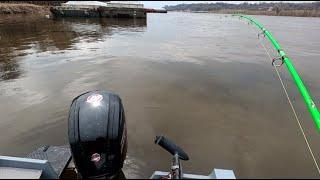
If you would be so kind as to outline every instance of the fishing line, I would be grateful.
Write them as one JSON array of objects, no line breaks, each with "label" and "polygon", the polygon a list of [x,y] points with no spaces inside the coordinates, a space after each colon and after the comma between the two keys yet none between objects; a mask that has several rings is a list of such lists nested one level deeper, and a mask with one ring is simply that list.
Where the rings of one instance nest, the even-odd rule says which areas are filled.
[{"label": "fishing line", "polygon": [[[260,39],[260,34],[258,34],[259,43],[263,48],[271,61],[273,62],[272,65],[274,68],[277,74],[277,76],[281,84],[286,96],[291,108],[294,115],[297,123],[299,127],[300,131],[303,136],[305,142],[307,146],[309,152],[312,158],[318,173],[320,176],[320,169],[317,161],[314,155],[313,151],[305,134],[305,132],[298,117],[295,109],[292,103],[290,96],[289,96],[286,88],[283,81],[278,68],[280,68],[280,66],[276,65],[274,62],[274,60],[270,54],[267,48],[262,41],[261,37]],[[253,26],[249,26],[255,31],[256,33],[256,29]],[[263,35],[265,34],[263,33],[262,33]]]},{"label": "fishing line", "polygon": [[[278,67],[274,64],[272,64],[277,74],[279,81],[280,81],[286,96],[291,108],[294,115],[297,123],[304,138],[306,144],[308,148],[309,152],[312,157],[314,163],[317,169],[319,176],[320,174],[320,169],[316,159],[315,158],[313,151],[310,146],[309,142],[305,134],[305,132],[298,117],[295,109],[292,103],[291,99],[288,94],[287,90],[284,84],[281,76],[278,69],[280,67]],[[273,60],[270,55],[265,46],[261,41],[259,37],[259,41],[260,43],[263,47],[265,51],[268,55],[271,61]]]}]

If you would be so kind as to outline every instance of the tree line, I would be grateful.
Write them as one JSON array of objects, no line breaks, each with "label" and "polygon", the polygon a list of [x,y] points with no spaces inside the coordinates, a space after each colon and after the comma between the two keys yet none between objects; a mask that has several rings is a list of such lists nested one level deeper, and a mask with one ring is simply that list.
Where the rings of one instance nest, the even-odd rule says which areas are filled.
[{"label": "tree line", "polygon": [[240,4],[234,4],[219,2],[215,3],[205,3],[183,4],[174,5],[168,6],[167,4],[164,8],[169,11],[206,11],[227,10],[260,10],[264,11],[277,10],[275,9],[282,10],[320,10],[320,2],[304,3],[286,3],[282,2],[278,3],[268,3],[264,2],[254,3],[249,3],[245,2]]}]

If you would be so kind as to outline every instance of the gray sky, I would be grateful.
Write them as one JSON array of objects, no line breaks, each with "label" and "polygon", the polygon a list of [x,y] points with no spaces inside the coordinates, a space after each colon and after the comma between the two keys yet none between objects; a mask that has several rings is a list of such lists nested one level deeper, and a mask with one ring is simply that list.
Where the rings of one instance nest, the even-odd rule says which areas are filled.
[{"label": "gray sky", "polygon": [[[246,1],[141,1],[139,2],[143,3],[146,8],[161,8],[166,5],[174,5],[181,4],[186,3],[184,4],[199,3],[212,3],[219,2],[232,3],[237,4],[242,3]],[[281,1],[284,2],[290,2],[294,3],[305,2],[303,1]],[[260,2],[262,1],[248,1],[246,2],[250,3],[255,3]],[[281,2],[279,1],[263,1],[266,2]],[[311,2],[310,0],[309,2]]]}]

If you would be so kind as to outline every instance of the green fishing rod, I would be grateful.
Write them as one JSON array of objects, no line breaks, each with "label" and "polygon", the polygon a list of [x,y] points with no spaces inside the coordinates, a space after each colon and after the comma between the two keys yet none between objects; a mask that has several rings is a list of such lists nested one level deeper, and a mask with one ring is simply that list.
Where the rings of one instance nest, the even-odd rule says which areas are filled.
[{"label": "green fishing rod", "polygon": [[[240,18],[244,19],[248,21],[252,24],[254,25],[261,30],[263,34],[267,37],[273,46],[277,51],[279,56],[280,56],[278,60],[281,60],[286,66],[292,77],[300,93],[303,98],[306,105],[317,128],[318,131],[320,131],[320,114],[315,104],[303,82],[290,59],[283,50],[278,42],[266,28],[259,22],[253,18],[252,17],[240,14],[235,14],[231,16],[236,16]],[[274,61],[278,59],[273,59],[273,60],[272,64],[276,62]]]}]

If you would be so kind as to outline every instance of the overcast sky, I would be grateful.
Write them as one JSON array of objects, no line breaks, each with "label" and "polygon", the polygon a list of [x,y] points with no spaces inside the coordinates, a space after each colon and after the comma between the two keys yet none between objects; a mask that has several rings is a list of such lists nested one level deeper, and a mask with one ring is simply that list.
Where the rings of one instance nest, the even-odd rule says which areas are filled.
[{"label": "overcast sky", "polygon": [[[141,1],[139,2],[143,3],[146,8],[161,8],[166,5],[174,5],[181,4],[186,3],[184,4],[199,3],[212,3],[219,2],[232,3],[237,4],[242,3],[246,1]],[[304,2],[302,1],[281,1],[284,2],[290,2],[295,3]],[[262,1],[248,1],[246,2],[250,3],[255,3],[260,2]],[[263,1],[266,2],[281,2],[279,1]],[[313,1],[308,1],[311,2]]]}]

